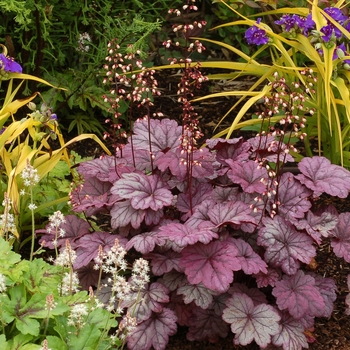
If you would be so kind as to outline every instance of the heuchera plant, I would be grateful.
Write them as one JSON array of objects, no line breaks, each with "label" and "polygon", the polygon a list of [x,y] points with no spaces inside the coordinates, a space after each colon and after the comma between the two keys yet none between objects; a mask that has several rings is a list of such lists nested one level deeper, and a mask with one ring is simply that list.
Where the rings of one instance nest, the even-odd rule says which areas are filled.
[{"label": "heuchera plant", "polygon": [[[142,302],[136,306],[126,302],[122,305],[135,315],[138,321],[137,329],[128,338],[128,349],[165,349],[170,335],[176,334],[177,324],[188,327],[187,339],[192,340],[207,340],[214,342],[220,337],[226,337],[231,330],[235,334],[234,343],[244,345],[255,341],[261,348],[271,344],[292,350],[309,346],[304,331],[313,327],[315,317],[330,317],[336,297],[334,280],[314,274],[307,266],[316,255],[316,245],[329,238],[335,254],[349,262],[350,257],[348,248],[350,237],[346,224],[350,219],[350,213],[338,214],[333,206],[317,208],[316,199],[323,193],[345,199],[350,189],[350,172],[322,157],[304,158],[298,165],[300,173],[296,175],[284,170],[277,176],[256,161],[262,156],[272,164],[278,159],[290,162],[294,159],[284,151],[289,147],[281,142],[276,148],[276,137],[261,135],[248,140],[241,138],[207,140],[207,146],[193,151],[193,168],[190,188],[181,145],[182,129],[174,120],[154,120],[140,119],[134,124],[133,148],[129,142],[121,153],[82,163],[77,170],[86,181],[70,194],[74,212],[83,212],[90,218],[99,214],[109,215],[113,232],[93,232],[86,221],[74,215],[68,216],[63,227],[67,234],[57,245],[62,247],[67,237],[77,253],[75,266],[85,287],[96,284],[97,278],[89,267],[97,256],[100,245],[104,250],[110,249],[116,239],[130,251],[136,251],[151,262],[153,277],[150,284],[142,291]],[[42,238],[49,246],[54,237],[47,231]],[[151,139],[153,160],[151,167],[149,148]]]},{"label": "heuchera plant", "polygon": [[[179,325],[188,327],[187,339],[216,341],[232,332],[235,344],[247,345],[253,341],[263,348],[270,344],[288,350],[304,349],[314,338],[303,333],[312,331],[315,317],[330,317],[336,297],[336,286],[333,280],[316,274],[310,267],[317,253],[316,247],[325,239],[330,241],[336,255],[350,262],[349,248],[350,234],[347,223],[350,219],[350,213],[338,214],[333,206],[319,207],[317,200],[321,194],[346,198],[350,189],[350,172],[320,156],[301,159],[297,174],[287,171],[284,165],[294,161],[295,147],[290,143],[293,137],[304,137],[305,118],[299,116],[309,92],[300,92],[300,82],[288,87],[286,81],[277,75],[272,79],[270,96],[264,98],[265,108],[260,117],[267,128],[251,139],[208,139],[204,148],[197,147],[201,133],[195,112],[191,104],[192,88],[204,81],[197,67],[187,58],[182,64],[184,77],[179,84],[179,102],[183,104],[183,122],[180,126],[173,119],[150,119],[151,96],[157,93],[152,73],[142,69],[140,76],[133,72],[127,86],[134,89],[126,94],[125,86],[134,56],[127,57],[125,67],[115,49],[110,49],[110,63],[119,62],[120,73],[107,63],[107,75],[112,87],[110,101],[117,138],[114,142],[115,154],[81,163],[78,170],[84,181],[71,192],[71,202],[76,215],[68,215],[61,227],[66,233],[63,239],[48,227],[42,231],[40,243],[51,248],[64,247],[67,238],[77,255],[74,265],[84,289],[94,285],[101,300],[110,304],[111,291],[98,285],[100,275],[93,269],[101,252],[108,252],[116,240],[133,255],[139,255],[151,262],[152,280],[139,292],[139,297],[116,301],[116,305],[137,319],[137,326],[128,337],[128,348],[134,350],[165,349],[170,336],[175,334]],[[133,123],[133,132],[125,146],[119,120],[120,99],[132,100],[134,106],[146,106],[147,116]],[[105,231],[96,225],[95,218],[106,219],[111,230]],[[277,113],[285,114],[276,125],[273,116]],[[142,62],[135,60],[138,68]],[[305,71],[308,79],[313,77]],[[131,278],[129,283],[138,283]]]}]

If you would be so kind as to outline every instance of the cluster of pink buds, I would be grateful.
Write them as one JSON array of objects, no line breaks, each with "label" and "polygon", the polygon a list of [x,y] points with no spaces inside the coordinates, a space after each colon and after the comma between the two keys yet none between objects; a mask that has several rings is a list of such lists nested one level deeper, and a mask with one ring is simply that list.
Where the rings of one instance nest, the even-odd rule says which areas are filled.
[{"label": "cluster of pink buds", "polygon": [[[182,104],[183,115],[182,116],[183,131],[181,143],[183,152],[186,156],[183,160],[183,164],[192,165],[189,156],[197,147],[197,142],[203,135],[199,127],[198,117],[191,103],[194,95],[194,91],[200,89],[202,83],[209,79],[201,73],[201,63],[193,63],[190,57],[193,52],[201,53],[206,49],[199,40],[194,40],[190,43],[190,37],[196,35],[198,31],[201,31],[206,24],[205,20],[188,23],[190,12],[198,10],[194,0],[188,0],[181,10],[169,10],[169,13],[173,13],[178,16],[182,16],[186,23],[173,25],[173,32],[176,33],[176,39],[172,40],[167,40],[162,44],[167,48],[173,46],[182,49],[183,58],[179,59],[174,58],[169,60],[171,64],[179,63],[182,69],[182,75],[181,80],[178,85],[178,102]],[[182,47],[180,44],[180,39],[186,39]]]},{"label": "cluster of pink buds", "polygon": [[[273,217],[277,214],[279,202],[278,197],[278,184],[283,171],[284,164],[288,159],[290,152],[299,152],[291,142],[292,138],[297,138],[302,141],[307,135],[304,130],[308,116],[314,114],[315,110],[309,107],[307,102],[311,96],[315,93],[314,85],[317,81],[312,70],[308,69],[301,72],[301,75],[306,77],[303,82],[287,82],[284,77],[279,77],[277,72],[273,75],[274,80],[270,84],[271,88],[269,96],[265,96],[264,101],[264,110],[259,114],[258,118],[268,122],[268,130],[263,130],[256,136],[260,138],[258,149],[256,152],[255,160],[259,168],[266,167],[268,178],[262,180],[266,187],[266,191],[262,194],[262,198],[257,198],[257,202],[270,203],[270,216]],[[270,154],[276,154],[276,160],[270,164],[266,157]],[[283,116],[276,122],[271,122],[273,116]],[[254,210],[260,210],[255,205]]]},{"label": "cluster of pink buds", "polygon": [[[148,108],[153,105],[153,96],[160,95],[157,81],[154,76],[155,71],[144,67],[143,63],[140,56],[140,51],[133,52],[132,46],[129,46],[128,51],[125,55],[120,54],[121,49],[116,38],[108,44],[108,55],[105,59],[107,63],[103,66],[106,71],[106,76],[102,82],[110,87],[109,93],[103,96],[104,102],[111,104],[109,110],[114,117],[106,119],[106,123],[111,125],[114,137],[117,133],[122,139],[127,137],[126,131],[122,131],[122,126],[120,119],[124,112],[126,104],[130,113],[131,113],[133,105],[138,108],[143,107]],[[104,137],[107,138],[111,136],[109,133],[105,133]],[[113,145],[117,148],[121,146],[121,143]]]},{"label": "cluster of pink buds", "polygon": [[[190,18],[189,14],[194,11],[198,11],[198,7],[194,4],[196,0],[187,0],[187,3],[183,6],[181,10],[177,9],[171,9],[167,12],[170,14],[174,14],[178,17],[181,17],[186,23],[180,23],[172,25],[172,29],[175,34],[175,39],[169,39],[163,42],[163,46],[168,49],[172,47],[177,49],[182,48],[185,52],[184,57],[188,57],[194,52],[202,53],[206,49],[199,40],[195,40],[189,44],[191,37],[199,36],[202,32],[207,23],[204,20],[200,21],[195,21],[188,23]],[[179,61],[175,58],[170,58],[169,60],[171,64],[177,63]],[[179,41],[185,39],[185,44],[181,45]],[[182,58],[179,62],[183,62]]]}]

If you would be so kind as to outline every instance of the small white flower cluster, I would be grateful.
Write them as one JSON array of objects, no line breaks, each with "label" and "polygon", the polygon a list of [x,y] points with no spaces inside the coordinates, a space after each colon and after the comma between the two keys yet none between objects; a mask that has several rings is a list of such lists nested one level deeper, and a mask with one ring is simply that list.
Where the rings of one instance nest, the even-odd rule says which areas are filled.
[{"label": "small white flower cluster", "polygon": [[0,293],[2,293],[6,292],[7,288],[6,283],[6,279],[4,275],[0,273]]},{"label": "small white flower cluster", "polygon": [[43,346],[38,350],[50,350],[52,349],[48,347],[48,342],[46,338],[43,342]]},{"label": "small white flower cluster", "polygon": [[90,46],[85,44],[88,42],[90,42],[92,41],[90,36],[87,32],[83,32],[85,33],[79,34],[79,37],[77,41],[78,43],[78,48],[77,46],[76,50],[82,52],[87,52],[90,50]]},{"label": "small white flower cluster", "polygon": [[4,213],[0,215],[0,232],[2,232],[2,234],[6,234],[10,232],[12,233],[16,232],[16,228],[14,215],[10,213],[11,207],[11,201],[6,192],[4,194],[4,199],[2,203],[4,207]]},{"label": "small white flower cluster", "polygon": [[76,272],[70,273],[71,272],[66,272],[62,280],[62,285],[58,286],[58,288],[62,295],[70,295],[78,292],[80,283],[79,280],[78,275]]},{"label": "small white flower cluster", "polygon": [[26,167],[22,170],[21,175],[21,176],[24,181],[24,186],[29,187],[35,186],[39,181],[40,180],[37,169],[34,168],[30,163],[28,159],[27,158],[27,162]]},{"label": "small white flower cluster", "polygon": [[47,229],[47,233],[51,233],[53,229],[55,233],[55,238],[53,239],[53,243],[54,247],[57,247],[57,240],[58,238],[62,238],[65,236],[65,232],[66,233],[64,229],[60,227],[61,225],[62,224],[66,222],[64,215],[59,211],[55,211],[53,215],[49,216],[49,224]]},{"label": "small white flower cluster", "polygon": [[73,265],[75,261],[77,256],[75,251],[71,248],[69,241],[70,240],[66,240],[66,246],[60,253],[57,257],[55,261],[55,265],[61,266],[70,267]]},{"label": "small white flower cluster", "polygon": [[74,326],[79,329],[81,329],[85,324],[86,318],[88,314],[88,308],[85,304],[81,303],[73,306],[71,310],[70,314],[68,317],[68,325]]}]

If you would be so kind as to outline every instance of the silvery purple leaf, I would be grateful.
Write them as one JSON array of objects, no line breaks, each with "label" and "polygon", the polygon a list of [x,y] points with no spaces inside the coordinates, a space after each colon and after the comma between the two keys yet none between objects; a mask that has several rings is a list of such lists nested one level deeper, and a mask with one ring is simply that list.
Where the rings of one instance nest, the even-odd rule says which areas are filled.
[{"label": "silvery purple leaf", "polygon": [[339,220],[335,228],[331,232],[330,237],[331,235],[331,245],[336,256],[343,258],[350,263],[350,213],[348,212],[339,214]]},{"label": "silvery purple leaf", "polygon": [[313,156],[312,158],[306,157],[301,160],[298,164],[298,167],[302,174],[297,175],[296,178],[303,184],[314,192],[314,197],[318,197],[324,192],[328,194],[342,198],[346,198],[348,196],[350,189],[350,172],[343,167],[332,164],[326,157]]},{"label": "silvery purple leaf", "polygon": [[165,350],[169,340],[169,336],[173,335],[177,332],[177,327],[176,323],[177,319],[175,312],[167,308],[163,308],[161,312],[157,313],[152,313],[151,317],[137,325],[135,330],[130,333],[127,338],[128,350],[147,350],[152,348],[156,350]]},{"label": "silvery purple leaf", "polygon": [[256,254],[248,243],[241,239],[229,238],[227,241],[234,245],[238,252],[236,257],[239,261],[241,265],[241,269],[248,275],[260,272],[267,273],[267,265],[261,257],[257,254]]},{"label": "silvery purple leaf", "polygon": [[168,150],[177,148],[180,144],[180,140],[182,133],[182,127],[178,125],[176,121],[165,118],[161,120],[150,119],[152,120],[144,119],[138,119],[134,124],[134,134],[132,137],[132,141],[135,149],[143,149],[150,152],[150,142],[151,144],[152,153],[156,153],[160,151],[165,152]]},{"label": "silvery purple leaf", "polygon": [[299,261],[309,264],[311,260],[316,254],[315,246],[313,246],[313,239],[304,233],[296,231],[294,227],[282,217],[276,215],[273,219],[265,217],[263,220],[263,227],[259,230],[258,243],[266,248],[265,257],[265,261],[275,267],[281,267],[284,272],[290,275],[295,274],[299,266]]},{"label": "silvery purple leaf", "polygon": [[250,193],[254,193],[254,192],[262,194],[262,193],[266,192],[267,189],[265,184],[261,182],[261,179],[267,179],[268,177],[267,171],[265,167],[259,168],[257,163],[252,160],[248,160],[244,162],[240,161],[234,161],[230,159],[227,159],[226,162],[230,167],[230,169],[226,175],[231,179],[233,183],[241,185],[244,192]]},{"label": "silvery purple leaf", "polygon": [[297,320],[291,316],[288,312],[284,311],[285,312],[281,312],[281,322],[280,320],[281,327],[281,331],[277,334],[272,337],[272,343],[277,346],[283,346],[283,350],[291,350],[289,349],[297,350],[301,350],[309,347],[306,337],[304,333],[304,328],[302,324]]},{"label": "silvery purple leaf", "polygon": [[197,284],[201,282],[208,288],[214,291],[221,292],[226,292],[228,289],[230,284],[233,280],[233,271],[241,270],[239,261],[236,257],[238,252],[235,247],[227,242],[213,241],[207,244],[198,243],[194,245],[185,247],[182,252],[182,256],[180,262],[180,266],[184,268],[185,272],[190,283]]},{"label": "silvery purple leaf", "polygon": [[116,202],[113,206],[110,211],[111,217],[111,224],[112,228],[126,227],[127,225],[131,224],[132,227],[136,229],[139,228],[145,216],[145,210],[138,209],[134,209],[131,205],[130,200]]},{"label": "silvery purple leaf", "polygon": [[296,319],[300,319],[306,315],[315,316],[324,310],[326,306],[323,298],[317,286],[313,277],[309,275],[305,275],[303,271],[299,270],[293,276],[287,276],[281,281],[277,281],[272,293],[276,298],[276,302],[280,310],[287,310]]},{"label": "silvery purple leaf", "polygon": [[207,309],[213,300],[213,296],[218,293],[207,288],[201,283],[195,285],[188,283],[185,284],[177,289],[177,294],[183,295],[183,299],[185,304],[189,304],[193,301],[195,304],[203,309]]},{"label": "silvery purple leaf", "polygon": [[171,193],[166,187],[161,179],[158,175],[147,175],[138,173],[126,173],[122,175],[121,179],[115,182],[111,189],[111,193],[119,195],[121,198],[130,199],[131,206],[135,209],[147,209],[149,208],[155,211],[164,207],[172,204],[173,195]]},{"label": "silvery purple leaf", "polygon": [[231,325],[232,332],[235,333],[234,344],[247,345],[254,341],[260,346],[264,348],[271,342],[271,336],[278,334],[280,331],[280,327],[279,322],[281,318],[276,310],[272,306],[265,304],[254,305],[252,299],[245,294],[239,293],[235,293],[226,301],[227,308],[224,309],[222,318]]},{"label": "silvery purple leaf", "polygon": [[286,218],[303,218],[305,213],[309,211],[311,207],[311,204],[308,198],[312,193],[311,191],[297,181],[295,179],[293,174],[289,173],[283,173],[279,181],[278,190],[278,200],[280,203],[278,207],[279,212]]}]

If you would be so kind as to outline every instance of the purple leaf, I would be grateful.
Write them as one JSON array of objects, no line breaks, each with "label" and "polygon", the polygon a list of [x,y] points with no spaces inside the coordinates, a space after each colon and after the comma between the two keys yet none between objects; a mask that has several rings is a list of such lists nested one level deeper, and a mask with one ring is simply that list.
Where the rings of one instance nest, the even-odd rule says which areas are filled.
[{"label": "purple leaf", "polygon": [[99,278],[99,271],[93,268],[95,264],[91,263],[86,266],[83,267],[76,271],[78,274],[80,285],[83,290],[89,290],[90,285],[91,286],[97,286]]},{"label": "purple leaf", "polygon": [[263,227],[259,230],[258,243],[266,248],[265,257],[265,261],[272,264],[272,266],[281,267],[284,272],[290,275],[294,274],[297,270],[299,266],[298,260],[308,264],[316,254],[315,247],[312,245],[313,239],[304,233],[296,231],[291,224],[280,216],[275,216],[274,219],[268,218],[267,217],[263,219]]},{"label": "purple leaf", "polygon": [[228,293],[232,295],[236,293],[239,293],[244,294],[251,298],[255,306],[256,305],[263,304],[267,303],[266,295],[263,292],[256,288],[249,288],[246,284],[240,283],[232,283],[231,287],[229,288]]},{"label": "purple leaf", "polygon": [[286,144],[278,142],[274,136],[256,136],[256,137],[248,139],[247,143],[248,142],[251,146],[253,152],[251,156],[255,159],[255,158],[260,159],[266,159],[266,160],[274,163],[281,162],[293,162],[294,158],[289,154],[284,151],[287,149]]},{"label": "purple leaf", "polygon": [[192,216],[186,221],[186,225],[195,229],[196,228],[202,223],[207,221],[211,221],[208,215],[208,211],[213,207],[215,203],[211,200],[205,200],[194,209],[194,212]]},{"label": "purple leaf", "polygon": [[350,264],[350,213],[341,213],[339,216],[339,220],[335,228],[331,232],[331,245],[333,249],[335,255],[341,258],[344,258]]},{"label": "purple leaf", "polygon": [[[162,283],[155,282],[147,286],[141,290],[136,285],[132,292],[128,294],[128,298],[121,300],[120,307],[127,307],[131,310],[130,314],[134,314],[138,322],[146,320],[152,316],[152,312],[160,313],[163,309],[162,303],[166,303],[169,302],[169,291]],[[132,279],[128,281],[133,285]]]},{"label": "purple leaf", "polygon": [[179,264],[185,269],[185,272],[190,283],[197,284],[201,282],[208,288],[214,291],[220,292],[224,292],[228,290],[230,284],[233,280],[233,271],[237,271],[240,269],[240,265],[239,261],[236,257],[238,252],[232,245],[227,242],[213,241],[206,245],[199,243],[192,246],[185,247],[182,252],[182,257]]},{"label": "purple leaf", "polygon": [[183,297],[180,295],[178,295],[173,292],[174,293],[171,293],[170,303],[166,306],[175,312],[177,319],[177,323],[182,326],[187,326],[190,318],[192,315],[192,310],[196,307],[194,303],[187,304],[187,305],[183,303]]},{"label": "purple leaf", "polygon": [[78,269],[89,264],[93,259],[97,257],[99,250],[99,246],[102,246],[103,252],[106,253],[114,246],[116,238],[124,249],[127,241],[128,240],[124,238],[117,235],[113,235],[108,232],[93,232],[95,233],[85,235],[78,240],[77,239],[76,246],[78,247],[76,250],[77,256],[76,260],[74,264],[74,269]]},{"label": "purple leaf", "polygon": [[278,334],[280,331],[279,320],[280,322],[280,317],[276,310],[271,306],[266,304],[262,304],[255,306],[251,298],[244,294],[240,293],[235,293],[232,297],[228,299],[226,303],[227,307],[223,312],[222,318],[231,325],[232,332],[235,333],[234,343],[237,344],[246,345],[250,343],[254,340],[260,346],[264,348],[271,342],[271,336]]},{"label": "purple leaf", "polygon": [[149,350],[152,346],[156,350],[165,350],[169,340],[169,336],[174,335],[177,329],[176,322],[177,318],[172,310],[165,308],[163,308],[162,312],[158,313],[153,313],[151,317],[147,320],[137,325],[136,329],[128,336],[127,341],[129,350]]},{"label": "purple leaf", "polygon": [[126,159],[119,159],[113,156],[106,156],[102,158],[97,158],[89,161],[81,162],[79,165],[78,170],[79,174],[83,175],[85,181],[87,178],[94,177],[98,178],[101,181],[110,181],[110,176],[111,170],[114,170],[117,165],[119,169],[119,165],[126,166]]},{"label": "purple leaf", "polygon": [[324,300],[325,304],[325,308],[324,310],[320,309],[319,311],[321,311],[315,316],[318,317],[330,317],[333,311],[334,306],[333,304],[337,297],[336,291],[337,289],[336,285],[334,280],[330,278],[325,278],[321,276],[314,273],[307,273],[312,276],[315,280],[315,286],[319,289],[320,293]]},{"label": "purple leaf", "polygon": [[259,169],[257,164],[254,160],[249,160],[245,162],[239,161],[234,161],[230,159],[227,159],[226,162],[230,167],[230,171],[228,171],[227,176],[231,179],[233,183],[240,184],[243,190],[248,193],[252,193],[256,192],[261,194],[266,191],[266,185],[260,181],[268,178],[267,170],[263,167]]},{"label": "purple leaf", "polygon": [[214,206],[208,213],[212,223],[218,227],[229,223],[231,224],[235,224],[239,225],[243,222],[257,222],[251,214],[253,210],[246,204],[240,201],[234,201],[236,202],[223,203],[219,203]]},{"label": "purple leaf", "polygon": [[[197,206],[201,204],[204,200],[210,200],[212,195],[212,186],[207,183],[201,183],[196,186],[195,190],[191,190],[192,210],[195,210]],[[191,215],[190,196],[187,190],[187,192],[179,194],[177,200],[176,206],[178,210],[182,212],[187,213],[187,215],[182,217],[183,220],[185,220]]]},{"label": "purple leaf", "polygon": [[250,145],[241,137],[240,138],[230,139],[224,139],[220,138],[212,139],[206,141],[209,148],[217,150],[216,158],[219,163],[226,167],[227,165],[226,160],[231,159],[237,161],[244,160],[248,160],[249,156],[248,150],[250,149]]},{"label": "purple leaf", "polygon": [[193,309],[193,314],[190,318],[188,323],[189,327],[189,330],[186,337],[189,341],[201,341],[208,340],[211,342],[218,342],[219,337],[226,338],[229,332],[229,326],[222,320],[221,315],[217,315],[213,309],[208,309],[204,310],[199,307]]},{"label": "purple leaf", "polygon": [[155,211],[164,207],[172,204],[173,196],[169,190],[165,188],[163,182],[159,176],[155,175],[147,175],[135,173],[126,173],[128,174],[123,174],[120,180],[116,181],[111,190],[112,193],[118,195],[123,198],[132,200],[130,202],[134,209],[147,209],[149,208]]},{"label": "purple leaf", "polygon": [[256,278],[257,285],[260,289],[261,288],[269,286],[275,286],[276,282],[281,279],[281,273],[278,271],[274,269],[269,267],[267,270],[267,273],[265,274],[261,272],[255,275],[254,277]]},{"label": "purple leaf", "polygon": [[143,254],[145,254],[149,253],[154,250],[155,246],[157,245],[162,246],[165,242],[166,241],[158,236],[158,231],[153,231],[151,232],[146,232],[135,236],[128,241],[126,245],[126,249],[129,250],[133,247],[139,252]]},{"label": "purple leaf", "polygon": [[[180,144],[180,140],[182,133],[182,127],[178,125],[176,121],[164,118],[166,119],[156,120],[138,119],[134,124],[134,134],[132,138],[132,141],[135,149],[142,149],[150,151],[150,142],[151,144],[152,153],[156,153],[160,151],[164,152],[169,149],[173,149],[177,148]],[[148,122],[151,124],[149,128]]]},{"label": "purple leaf", "polygon": [[64,231],[64,235],[61,235],[60,232],[57,232],[48,225],[47,224],[45,229],[36,230],[36,233],[43,233],[44,235],[40,238],[39,243],[42,244],[45,240],[45,247],[49,247],[50,249],[54,249],[53,243],[57,238],[57,247],[65,246],[66,240],[69,240],[72,247],[74,245],[74,241],[83,236],[90,233],[90,225],[83,219],[79,218],[75,215],[66,215],[65,218],[65,223],[60,224],[60,228]]},{"label": "purple leaf", "polygon": [[315,284],[315,279],[309,275],[305,275],[303,271],[300,270],[292,276],[285,276],[285,280],[277,281],[272,293],[276,298],[276,302],[280,310],[287,310],[295,319],[299,319],[305,316],[305,315],[316,316],[320,311],[325,309],[325,302],[319,290]]},{"label": "purple leaf", "polygon": [[283,215],[286,218],[304,218],[304,213],[309,211],[311,207],[311,204],[308,198],[312,193],[311,191],[297,181],[295,179],[293,174],[289,173],[283,173],[279,181],[278,190],[278,200],[280,203],[278,206],[279,213]]},{"label": "purple leaf", "polygon": [[179,223],[172,223],[167,225],[160,227],[158,234],[158,236],[166,240],[173,241],[178,247],[182,248],[188,245],[192,245],[198,242],[206,244],[210,242],[214,238],[218,238],[218,234],[210,230],[206,230],[194,229],[186,225]]},{"label": "purple leaf", "polygon": [[306,337],[304,333],[304,328],[302,324],[297,320],[290,316],[288,312],[282,312],[281,323],[280,321],[281,327],[281,331],[277,334],[272,337],[272,343],[277,346],[283,346],[283,350],[291,350],[289,349],[297,350],[301,350],[304,348],[309,348],[308,343]]},{"label": "purple leaf", "polygon": [[248,243],[241,239],[236,239],[232,238],[227,240],[234,245],[238,252],[236,257],[239,261],[241,265],[241,269],[248,275],[260,272],[267,273],[267,265],[258,254],[256,254]]},{"label": "purple leaf", "polygon": [[153,253],[147,254],[143,257],[146,259],[151,260],[152,270],[152,271],[155,275],[160,276],[164,274],[165,273],[170,272],[173,268],[177,271],[182,272],[183,270],[180,266],[180,260],[181,254],[178,253],[171,250],[168,250],[168,251],[160,253]]},{"label": "purple leaf", "polygon": [[158,153],[154,163],[158,168],[160,170],[165,173],[165,170],[169,168],[170,171],[172,175],[176,176],[178,180],[183,181],[185,180],[187,172],[187,168],[185,164],[181,163],[182,156],[181,155],[181,149],[179,148],[174,151],[169,151],[166,153]]},{"label": "purple leaf", "polygon": [[322,240],[321,237],[328,237],[330,231],[336,227],[338,220],[338,215],[334,215],[333,213],[325,211],[320,212],[319,216],[314,214],[312,211],[307,211],[306,219],[302,220],[296,220],[292,223],[300,230],[305,229],[310,236],[314,239],[317,244],[321,244]]},{"label": "purple leaf", "polygon": [[194,285],[188,283],[178,288],[177,293],[178,294],[183,295],[183,300],[185,304],[188,304],[194,301],[196,305],[204,309],[208,308],[211,303],[212,303],[213,299],[213,295],[216,295],[217,293],[205,287],[202,283]]},{"label": "purple leaf", "polygon": [[157,281],[165,285],[170,291],[174,291],[178,288],[186,284],[187,284],[188,281],[186,277],[183,273],[173,270],[169,272],[164,274],[162,278],[158,279]]},{"label": "purple leaf", "polygon": [[80,212],[85,211],[89,209],[98,209],[108,205],[108,195],[112,185],[111,183],[101,181],[94,177],[90,177],[85,180],[83,185],[81,189],[72,191],[71,194],[71,201],[73,205],[73,210],[76,212]]},{"label": "purple leaf", "polygon": [[118,202],[114,204],[110,211],[111,217],[111,224],[112,228],[126,227],[130,223],[134,229],[139,228],[145,216],[145,210],[138,210],[133,208],[130,203],[130,200],[125,200],[127,201]]},{"label": "purple leaf", "polygon": [[298,164],[298,167],[302,173],[295,177],[308,188],[314,191],[314,197],[318,197],[324,192],[328,194],[342,198],[346,198],[348,196],[350,189],[350,172],[341,166],[331,164],[329,160],[325,157],[313,156],[312,158],[306,157],[301,160]]}]

